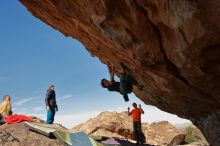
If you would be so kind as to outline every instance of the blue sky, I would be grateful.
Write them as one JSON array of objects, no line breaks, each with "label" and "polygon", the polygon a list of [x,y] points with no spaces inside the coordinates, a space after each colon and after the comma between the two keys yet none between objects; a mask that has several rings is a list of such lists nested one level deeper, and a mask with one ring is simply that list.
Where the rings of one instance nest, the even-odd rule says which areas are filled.
[{"label": "blue sky", "polygon": [[[108,77],[106,66],[100,63],[100,61],[96,58],[91,56],[80,42],[70,37],[66,37],[61,33],[42,22],[30,14],[22,4],[17,1],[2,0],[0,6],[0,16],[1,20],[0,27],[0,97],[2,97],[6,94],[10,94],[12,98],[12,104],[14,113],[19,113],[39,116],[45,119],[45,114],[46,112],[44,103],[45,93],[48,87],[52,83],[54,83],[57,95],[59,110],[56,117],[56,122],[62,123],[68,127],[79,123],[86,120],[92,116],[96,115],[102,111],[122,111],[127,109],[133,101],[144,104],[133,95],[130,95],[131,101],[127,103],[124,102],[119,93],[109,92],[100,87],[100,79],[104,77]],[[144,105],[144,109],[150,111],[146,115],[146,121],[149,122],[157,120],[169,120],[174,123],[186,122],[176,117],[176,116],[165,113],[153,107]]]}]

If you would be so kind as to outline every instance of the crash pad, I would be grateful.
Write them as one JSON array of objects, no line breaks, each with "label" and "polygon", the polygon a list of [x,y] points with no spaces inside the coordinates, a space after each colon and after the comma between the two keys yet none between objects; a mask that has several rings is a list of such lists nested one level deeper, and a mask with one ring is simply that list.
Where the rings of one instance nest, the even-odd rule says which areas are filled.
[{"label": "crash pad", "polygon": [[116,146],[120,146],[120,144],[115,138],[111,138],[104,141],[101,141],[101,143],[113,146],[113,145]]},{"label": "crash pad", "polygon": [[57,130],[61,131],[70,132],[67,130],[65,130],[54,125],[50,125],[37,123],[33,122],[29,123],[31,122],[24,122],[24,123],[29,129],[30,130],[43,135],[51,138],[54,137],[53,132]]},{"label": "crash pad", "polygon": [[71,133],[62,131],[58,131],[58,130],[54,132],[53,131],[54,136],[58,139],[66,144],[70,145],[71,146],[104,146],[104,145],[96,141],[84,133],[82,132]]},{"label": "crash pad", "polygon": [[24,122],[25,124],[30,130],[48,137],[53,138],[55,137],[56,138],[65,145],[72,146],[104,146],[104,145],[98,142],[84,133],[83,132],[79,132],[73,133],[66,129],[66,130],[62,128],[58,127],[54,125],[50,125],[37,123],[31,122],[33,123],[28,122]]}]

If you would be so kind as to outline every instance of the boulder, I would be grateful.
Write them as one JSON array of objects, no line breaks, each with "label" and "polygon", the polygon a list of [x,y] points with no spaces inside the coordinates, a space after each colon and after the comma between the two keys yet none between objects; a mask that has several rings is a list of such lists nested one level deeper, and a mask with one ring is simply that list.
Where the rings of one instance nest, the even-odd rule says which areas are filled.
[{"label": "boulder", "polygon": [[164,111],[171,113],[176,114],[180,117],[191,120],[201,130],[208,141],[213,146],[220,146],[220,140],[220,69],[220,0],[135,0],[53,0],[20,0],[21,3],[35,16],[54,28],[60,31],[66,36],[72,37],[82,42],[85,47],[93,56],[97,57],[105,64],[111,63],[116,69],[117,75],[121,74],[122,70],[119,63],[122,62],[127,66],[134,78],[145,86],[143,91],[136,89],[134,91],[137,97],[147,104],[153,105]]}]

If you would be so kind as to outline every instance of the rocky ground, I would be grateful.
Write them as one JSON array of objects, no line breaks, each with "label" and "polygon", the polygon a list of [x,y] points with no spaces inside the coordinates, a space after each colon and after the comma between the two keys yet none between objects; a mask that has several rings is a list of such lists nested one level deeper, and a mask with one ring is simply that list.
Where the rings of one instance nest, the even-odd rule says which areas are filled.
[{"label": "rocky ground", "polygon": [[[20,124],[15,124],[11,125],[5,124],[0,126],[0,146],[64,146],[56,139],[52,139],[37,133],[30,131],[29,130],[25,125],[24,123],[18,123]],[[135,143],[129,142],[131,141],[120,140],[121,145],[124,146],[135,146]],[[151,146],[147,144],[142,144],[144,145],[139,145],[142,146]]]},{"label": "rocky ground", "polygon": [[18,123],[20,124],[15,124],[11,125],[5,124],[0,126],[0,146],[64,146],[56,139],[51,139],[42,135],[36,133],[29,130],[24,124],[25,123]]},{"label": "rocky ground", "polygon": [[[82,131],[90,135],[95,136],[110,137],[108,138],[114,137],[118,140],[121,146],[135,146],[135,142],[132,136],[132,123],[131,119],[126,112],[119,113],[113,112],[104,112],[96,117],[91,119],[86,122],[79,125],[71,129],[73,132]],[[206,146],[208,145],[204,137],[201,133],[195,126],[191,125],[187,125],[187,127],[182,127],[179,129],[175,127],[169,123],[165,121],[154,123],[150,124],[144,122],[142,128],[146,138],[147,143],[139,146],[151,146],[158,145],[162,146],[175,145],[179,145],[181,144],[185,146]],[[61,142],[56,139],[52,139],[37,133],[31,131],[27,128],[23,122],[18,124],[12,124],[14,125],[5,124],[0,126],[0,146],[62,146]],[[34,119],[35,122],[44,123],[44,121],[39,119]],[[61,127],[63,125],[56,125]]]}]

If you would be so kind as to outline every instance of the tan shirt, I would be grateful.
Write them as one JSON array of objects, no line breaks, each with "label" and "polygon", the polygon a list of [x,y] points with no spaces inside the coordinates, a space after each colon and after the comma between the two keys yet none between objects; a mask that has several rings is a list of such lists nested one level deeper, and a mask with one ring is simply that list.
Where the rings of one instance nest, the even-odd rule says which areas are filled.
[{"label": "tan shirt", "polygon": [[9,114],[11,110],[11,104],[10,103],[2,102],[0,105],[0,115],[1,113],[3,117],[4,115],[4,117],[9,115]]}]

